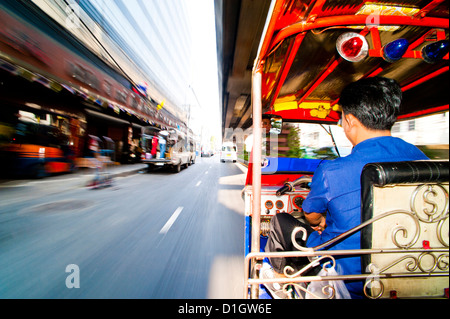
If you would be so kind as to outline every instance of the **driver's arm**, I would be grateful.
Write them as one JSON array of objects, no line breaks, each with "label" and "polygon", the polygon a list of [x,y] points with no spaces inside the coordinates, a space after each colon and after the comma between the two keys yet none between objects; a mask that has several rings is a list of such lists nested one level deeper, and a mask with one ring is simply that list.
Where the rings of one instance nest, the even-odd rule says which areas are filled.
[{"label": "driver's arm", "polygon": [[306,219],[313,229],[318,231],[320,235],[326,227],[326,223],[325,212],[327,212],[329,199],[328,198],[328,182],[326,178],[326,162],[317,168],[312,179],[311,185],[311,189],[308,195],[304,201],[302,205],[305,216]]}]

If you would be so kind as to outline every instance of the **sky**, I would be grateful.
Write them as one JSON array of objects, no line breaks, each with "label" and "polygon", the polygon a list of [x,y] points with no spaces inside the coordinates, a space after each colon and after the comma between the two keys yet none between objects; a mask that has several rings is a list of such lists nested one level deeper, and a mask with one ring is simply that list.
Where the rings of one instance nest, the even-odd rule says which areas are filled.
[{"label": "sky", "polygon": [[211,123],[211,133],[217,136],[221,135],[220,107],[219,96],[219,88],[217,62],[216,42],[214,4],[214,0],[183,0],[188,3],[188,7],[190,16],[193,37],[192,41],[193,59],[193,66],[194,74],[191,87],[193,86],[201,106],[202,113],[207,122]]},{"label": "sky", "polygon": [[[203,133],[203,138],[209,138],[210,135],[221,136],[221,127],[219,98],[214,6],[214,0],[129,0],[125,1],[117,0],[89,0],[108,18],[110,22],[129,44],[154,72],[153,76],[159,77],[159,81],[170,93],[177,104],[181,105],[191,112],[190,125],[193,130],[199,134]],[[175,28],[181,23],[171,23],[177,16],[178,12],[170,12],[164,11],[168,5],[173,5],[180,11],[184,8],[180,14],[185,15],[187,24],[186,28],[191,32]],[[168,33],[177,35],[177,43],[167,43]],[[179,36],[190,33],[191,39]],[[135,20],[131,23],[126,19],[131,17]],[[169,4],[162,1],[171,1]]]}]

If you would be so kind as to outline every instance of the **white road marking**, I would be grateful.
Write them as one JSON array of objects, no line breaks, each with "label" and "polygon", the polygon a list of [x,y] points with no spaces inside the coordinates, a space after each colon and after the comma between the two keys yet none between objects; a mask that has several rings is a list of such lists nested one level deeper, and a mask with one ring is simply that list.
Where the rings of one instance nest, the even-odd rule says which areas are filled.
[{"label": "white road marking", "polygon": [[166,234],[176,220],[183,209],[183,207],[178,207],[175,212],[174,212],[170,218],[162,228],[159,233],[162,234]]}]

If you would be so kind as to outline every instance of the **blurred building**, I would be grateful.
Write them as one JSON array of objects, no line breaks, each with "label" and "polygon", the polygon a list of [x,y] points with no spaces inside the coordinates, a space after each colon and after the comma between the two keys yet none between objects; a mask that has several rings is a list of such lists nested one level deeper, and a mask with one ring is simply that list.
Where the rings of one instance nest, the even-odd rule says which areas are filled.
[{"label": "blurred building", "polygon": [[[182,106],[186,80],[188,73],[182,66],[189,60],[188,31],[180,11],[175,2],[157,1],[159,6],[142,12],[148,14],[146,21],[156,21],[155,29],[130,18],[129,23],[135,25],[137,35],[148,42],[156,54],[142,56],[132,50],[122,36],[93,5],[94,1],[20,1],[6,0],[0,3],[0,127],[7,127],[1,130],[0,135],[21,120],[56,126],[68,135],[75,157],[82,157],[87,153],[89,135],[96,136],[104,141],[113,141],[116,161],[125,161],[131,144],[139,138],[142,126],[151,125],[163,127],[174,127],[186,130],[186,113]],[[170,53],[179,50],[186,50],[186,60],[175,59]],[[126,7],[125,2],[115,1],[116,9],[124,14]],[[167,11],[175,13],[177,18],[167,16]],[[172,33],[176,27],[186,31]],[[165,28],[169,19],[174,26]],[[112,9],[112,2],[108,2],[108,9]],[[174,41],[174,46],[169,46]]]},{"label": "blurred building", "polygon": [[115,1],[103,0],[33,0],[38,6],[76,37],[91,50],[112,66],[127,74],[136,83],[146,86],[148,95],[158,103],[165,101],[164,107],[175,115],[186,120],[188,110],[185,106],[185,96],[189,90],[191,57],[191,37],[186,9],[185,2],[177,0],[161,1],[143,1],[133,2],[119,0]]},{"label": "blurred building", "polygon": [[397,122],[392,129],[392,134],[401,138],[415,145],[436,145],[449,144],[449,111],[448,112],[442,113],[424,117],[406,121]]},{"label": "blurred building", "polygon": [[449,112],[445,112],[443,113],[437,114],[411,120],[398,122],[392,127],[392,135],[403,139],[410,143],[416,145],[429,157],[433,159],[449,159]]}]

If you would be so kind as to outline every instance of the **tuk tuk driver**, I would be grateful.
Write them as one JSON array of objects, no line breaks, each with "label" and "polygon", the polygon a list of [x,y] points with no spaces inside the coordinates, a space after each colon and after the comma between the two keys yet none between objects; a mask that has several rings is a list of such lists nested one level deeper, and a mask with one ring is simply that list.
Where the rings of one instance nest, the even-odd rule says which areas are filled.
[{"label": "tuk tuk driver", "polygon": [[[375,162],[411,161],[428,159],[418,148],[400,139],[391,136],[391,129],[397,118],[401,101],[402,93],[399,84],[394,80],[381,77],[371,77],[354,82],[345,87],[341,94],[339,102],[342,109],[342,126],[346,136],[353,145],[352,153],[347,156],[330,161],[322,162],[315,172],[312,180],[310,192],[302,205],[308,225],[304,224],[289,214],[285,213],[278,214],[273,217],[270,224],[270,231],[266,248],[268,252],[296,250],[292,245],[291,234],[294,228],[298,226],[304,227],[308,232],[308,237],[305,243],[298,237],[298,244],[309,247],[314,247],[320,245],[353,228],[361,223],[360,216],[360,195],[361,191],[360,180],[360,175],[365,164]],[[335,256],[337,271],[344,275],[361,274],[361,263],[359,257]],[[271,258],[270,262],[276,274],[283,274],[284,267],[288,265],[298,271],[310,262],[306,258]],[[328,250],[360,249],[360,231],[326,248]],[[363,298],[363,281],[347,281],[346,286],[352,298]]]},{"label": "tuk tuk driver", "polygon": [[262,116],[262,133],[266,135],[269,135],[270,133],[270,129],[272,128],[271,123],[271,119],[270,115],[264,114]]},{"label": "tuk tuk driver", "polygon": [[[268,155],[270,155],[270,131],[272,127],[271,120],[271,116],[267,114],[263,114],[262,117],[261,128],[262,126],[262,148],[263,154]],[[247,152],[251,152],[253,144],[253,134],[250,134],[245,140],[244,142],[246,147]]]}]

